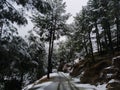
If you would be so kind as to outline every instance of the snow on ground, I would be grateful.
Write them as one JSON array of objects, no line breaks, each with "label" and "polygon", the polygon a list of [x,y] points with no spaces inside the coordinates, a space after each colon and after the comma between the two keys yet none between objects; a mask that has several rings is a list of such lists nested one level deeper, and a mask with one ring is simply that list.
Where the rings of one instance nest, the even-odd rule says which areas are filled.
[{"label": "snow on ground", "polygon": [[111,73],[107,74],[107,78],[111,78],[113,75],[114,74]]},{"label": "snow on ground", "polygon": [[106,69],[110,69],[114,67],[112,66],[108,67],[104,68]]},{"label": "snow on ground", "polygon": [[46,82],[41,84],[34,85],[34,84],[29,85],[22,90],[28,90],[32,88],[32,90],[38,90],[39,87],[39,90],[45,90],[43,89],[52,83],[53,82],[48,81],[50,82]]},{"label": "snow on ground", "polygon": [[78,78],[72,78],[72,82],[76,83],[80,82],[80,79]]},{"label": "snow on ground", "polygon": [[[44,76],[38,80],[34,82],[34,83],[27,86],[22,90],[27,90],[34,87],[37,88],[38,87],[42,87],[42,88],[49,85],[58,78],[61,77],[62,78],[67,77],[65,78],[70,78],[69,74],[68,73],[59,72],[55,73],[50,73],[50,78],[52,79],[48,80],[47,79],[47,75]],[[42,90],[42,89],[41,88],[41,90]]]},{"label": "snow on ground", "polygon": [[80,87],[89,89],[93,90],[93,88],[97,88],[93,85],[87,84],[74,84],[78,87]]},{"label": "snow on ground", "polygon": [[120,58],[120,56],[117,56],[113,58],[113,60],[119,58]]},{"label": "snow on ground", "polygon": [[78,64],[80,60],[78,59],[80,58],[78,58],[74,60],[74,64]]},{"label": "snow on ground", "polygon": [[115,82],[120,83],[120,81],[118,80],[112,79],[107,83],[114,83]]},{"label": "snow on ground", "polygon": [[98,85],[96,88],[96,90],[106,90],[106,84],[102,84],[104,85]]},{"label": "snow on ground", "polygon": [[88,84],[75,84],[76,86],[81,88],[85,88],[85,90],[106,90],[106,84],[96,86]]},{"label": "snow on ground", "polygon": [[[40,79],[33,83],[34,84],[29,85],[22,90],[30,90],[28,89],[35,90],[48,90],[44,88],[49,87],[52,85],[56,87],[59,81],[59,78],[62,82],[63,80],[64,85],[66,81],[67,83],[67,79],[68,80],[81,90],[106,90],[106,84],[96,86],[88,84],[82,84],[77,82],[80,82],[79,77],[75,78],[71,78],[68,73],[59,72],[57,73],[51,73],[50,75],[51,79],[43,82],[42,83],[39,81],[43,80],[47,78],[47,75],[44,76]],[[57,79],[56,81],[54,80]]]},{"label": "snow on ground", "polygon": [[29,84],[31,85],[28,85],[21,90],[26,90],[32,87],[33,85],[34,84]]}]

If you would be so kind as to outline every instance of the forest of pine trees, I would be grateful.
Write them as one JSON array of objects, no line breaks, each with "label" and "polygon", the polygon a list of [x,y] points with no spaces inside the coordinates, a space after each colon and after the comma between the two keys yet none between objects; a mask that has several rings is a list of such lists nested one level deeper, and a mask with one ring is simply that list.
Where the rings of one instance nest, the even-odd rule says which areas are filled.
[{"label": "forest of pine trees", "polygon": [[[38,37],[34,36],[31,32],[27,37],[28,39],[26,40],[23,38],[18,34],[18,30],[15,25],[16,24],[19,26],[26,25],[28,22],[26,17],[25,16],[25,11],[28,10],[34,10],[34,12],[41,13],[45,13],[48,11],[46,10],[51,10],[50,6],[48,3],[41,0],[37,0],[35,3],[34,0],[0,0],[0,90],[21,90],[23,86],[39,78],[45,74],[43,62],[44,59],[46,54],[45,49],[44,43],[40,41]],[[22,7],[18,10],[14,5],[15,5]]]},{"label": "forest of pine trees", "polygon": [[[73,57],[70,58],[73,58],[74,60],[76,53],[80,53],[81,56],[87,56],[87,55],[91,57],[94,63],[94,54],[95,52],[99,54],[100,55],[108,54],[110,55],[114,55],[115,53],[115,52],[119,51],[120,47],[120,19],[119,13],[120,15],[120,9],[119,0],[89,0],[87,4],[87,6],[83,6],[82,10],[78,13],[77,14],[74,18],[74,22],[71,24],[70,29],[72,29],[72,33],[71,31],[69,35],[68,34],[68,39],[63,45],[63,46],[59,48],[61,51],[62,54],[62,47],[66,47],[66,53],[68,53],[72,56],[73,54]],[[68,49],[72,51],[72,53],[71,55],[70,52],[67,52],[68,50]],[[64,53],[64,50],[63,51]]]},{"label": "forest of pine trees", "polygon": [[[102,55],[107,54],[112,57],[114,54],[119,52],[120,48],[120,0],[89,0],[86,6],[83,6],[81,12],[77,13],[74,19],[73,23],[69,24],[66,22],[70,16],[70,14],[66,12],[66,3],[61,0],[35,0],[37,1],[31,0],[0,0],[0,90],[11,90],[21,90],[23,86],[28,84],[38,79],[45,74],[48,74],[49,79],[49,73],[52,72],[52,68],[57,67],[59,60],[63,59],[67,62],[71,62],[75,59],[79,57],[90,57],[92,62],[95,63],[95,54],[96,54],[102,57]],[[15,25],[16,24],[19,26],[24,26],[28,24],[28,21],[25,15],[28,10],[33,15],[29,17],[31,21],[35,26],[29,30],[28,34],[25,39],[18,34],[18,30]],[[60,42],[56,44],[55,41],[62,37],[62,35],[66,37],[64,42]],[[22,8],[20,10],[16,9],[15,5]]]}]

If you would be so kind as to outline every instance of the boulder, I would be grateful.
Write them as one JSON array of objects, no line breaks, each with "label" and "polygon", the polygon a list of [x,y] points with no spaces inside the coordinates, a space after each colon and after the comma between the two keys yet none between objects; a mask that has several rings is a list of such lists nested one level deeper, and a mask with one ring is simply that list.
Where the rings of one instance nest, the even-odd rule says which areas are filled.
[{"label": "boulder", "polygon": [[120,56],[118,56],[112,59],[112,66],[113,66],[120,69]]},{"label": "boulder", "polygon": [[107,90],[120,90],[120,81],[119,80],[111,79],[106,86]]},{"label": "boulder", "polygon": [[101,73],[100,77],[102,80],[102,82],[107,82],[112,79],[116,78],[117,73],[119,70],[120,69],[113,67],[115,66],[109,66],[111,67],[104,68]]},{"label": "boulder", "polygon": [[95,64],[95,65],[91,67],[86,69],[85,72],[81,78],[81,82],[83,83],[87,83],[96,84],[101,81],[102,78],[100,78],[101,74],[101,72],[102,72],[105,67],[106,69],[106,65],[107,66],[111,63],[108,61],[102,61],[100,62]]}]

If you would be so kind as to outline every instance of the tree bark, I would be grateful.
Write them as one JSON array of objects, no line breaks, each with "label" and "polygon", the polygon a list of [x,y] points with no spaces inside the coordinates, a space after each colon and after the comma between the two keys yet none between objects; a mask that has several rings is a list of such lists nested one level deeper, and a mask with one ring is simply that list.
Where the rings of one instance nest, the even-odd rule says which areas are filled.
[{"label": "tree bark", "polygon": [[97,44],[98,52],[99,53],[101,54],[102,53],[102,49],[100,39],[99,31],[97,26],[97,22],[95,20],[95,23],[96,35]]},{"label": "tree bark", "polygon": [[112,39],[110,28],[110,23],[107,21],[106,20],[107,28],[106,26],[108,39],[109,41],[109,45],[110,51],[113,55],[114,53],[114,51]]},{"label": "tree bark", "polygon": [[119,52],[120,47],[119,49],[120,41],[120,33],[119,20],[117,16],[116,15],[116,20],[115,24],[116,22],[117,34],[117,49]]},{"label": "tree bark", "polygon": [[49,38],[49,47],[48,60],[48,67],[47,78],[49,79],[50,78],[51,68],[51,51],[52,39],[52,30],[50,30],[49,33],[50,37]]},{"label": "tree bark", "polygon": [[83,41],[85,42],[83,42],[86,54],[87,55],[88,55],[88,51],[85,39],[85,37],[83,37]]},{"label": "tree bark", "polygon": [[115,22],[117,30],[116,34],[117,32],[117,49],[119,52],[120,46],[119,48],[120,42],[120,28],[119,23],[120,25],[119,18],[119,12],[120,14],[119,9],[119,0],[115,0],[114,3],[114,13],[116,21]]},{"label": "tree bark", "polygon": [[1,41],[3,29],[3,23],[1,23],[0,28],[0,44],[1,46]]},{"label": "tree bark", "polygon": [[88,36],[90,44],[90,50],[92,58],[93,64],[95,61],[93,51],[92,43],[90,33],[92,32],[90,32],[92,28],[89,26],[89,31]]}]

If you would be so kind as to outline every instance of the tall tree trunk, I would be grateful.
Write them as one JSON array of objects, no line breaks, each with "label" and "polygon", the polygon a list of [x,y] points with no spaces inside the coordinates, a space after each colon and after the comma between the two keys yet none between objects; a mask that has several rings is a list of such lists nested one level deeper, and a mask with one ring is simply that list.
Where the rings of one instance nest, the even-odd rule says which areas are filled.
[{"label": "tall tree trunk", "polygon": [[92,28],[93,27],[89,27],[89,31],[88,36],[90,44],[90,50],[92,58],[93,64],[95,61],[93,51],[92,43],[90,33],[92,32],[90,32]]},{"label": "tall tree trunk", "polygon": [[95,20],[95,25],[96,33],[97,45],[98,51],[101,55],[102,52],[102,48],[100,40],[99,30],[98,29],[97,22]]},{"label": "tall tree trunk", "polygon": [[112,39],[110,28],[110,23],[107,21],[106,20],[107,28],[106,26],[108,39],[109,41],[109,45],[110,51],[113,55],[114,53],[114,51]]},{"label": "tall tree trunk", "polygon": [[[55,16],[55,21],[52,23],[54,23],[52,32],[51,43],[51,58],[52,60],[53,50],[55,37],[56,23],[56,18]],[[51,62],[50,72],[52,72],[52,70],[53,64]]]},{"label": "tall tree trunk", "polygon": [[47,78],[49,79],[50,78],[51,68],[52,67],[51,64],[51,52],[52,40],[52,28],[49,32],[50,37],[49,38],[49,46],[48,59],[48,67]]},{"label": "tall tree trunk", "polygon": [[83,38],[83,42],[86,54],[87,55],[88,55],[88,51],[85,39],[85,35]]},{"label": "tall tree trunk", "polygon": [[105,50],[108,51],[108,43],[106,34],[106,30],[104,28],[104,42]]},{"label": "tall tree trunk", "polygon": [[48,69],[47,78],[49,79],[50,78],[50,74],[52,71],[52,59],[53,47],[54,43],[55,29],[57,27],[53,26],[56,25],[56,18],[54,23],[53,13],[52,11],[52,20],[51,20],[53,23],[50,30],[49,34],[50,36],[49,43],[49,47],[48,60]]},{"label": "tall tree trunk", "polygon": [[23,84],[23,82],[24,78],[23,80],[24,75],[23,71],[21,74],[21,78],[19,82],[21,86],[20,85],[21,89],[22,90]]},{"label": "tall tree trunk", "polygon": [[119,49],[120,42],[120,30],[119,23],[119,19],[116,15],[116,20],[115,24],[116,22],[117,34],[117,49],[119,52],[120,48]]},{"label": "tall tree trunk", "polygon": [[120,6],[119,5],[119,0],[115,0],[114,3],[114,14],[116,21],[115,22],[117,30],[116,34],[117,32],[117,48],[118,52],[120,49],[119,44],[120,46],[120,28],[119,24],[120,26],[119,17],[120,11],[119,10]]},{"label": "tall tree trunk", "polygon": [[3,29],[3,23],[1,23],[0,28],[0,44],[1,46],[1,41]]},{"label": "tall tree trunk", "polygon": [[52,65],[53,67],[52,62],[53,50],[54,45],[54,41],[55,37],[54,39],[55,35],[55,30],[53,30],[51,40],[51,62],[50,73],[52,73]]}]

